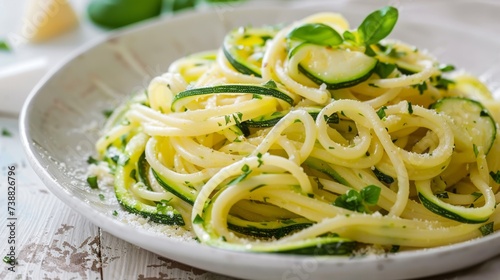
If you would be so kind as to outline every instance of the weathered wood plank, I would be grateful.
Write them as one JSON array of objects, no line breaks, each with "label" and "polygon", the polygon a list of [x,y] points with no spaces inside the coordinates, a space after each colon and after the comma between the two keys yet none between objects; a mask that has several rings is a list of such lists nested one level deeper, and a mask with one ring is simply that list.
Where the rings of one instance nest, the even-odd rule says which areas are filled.
[{"label": "weathered wood plank", "polygon": [[[2,174],[0,178],[0,206],[0,220],[3,224],[0,228],[0,252],[4,255],[10,250],[10,246],[14,245],[18,263],[15,267],[15,272],[7,270],[8,265],[4,264],[0,273],[0,279],[101,279],[101,272],[99,234],[99,229],[83,217],[72,210],[46,189],[27,162],[18,137],[17,120],[1,119],[0,120],[0,129],[9,132],[0,137],[0,169]],[[15,166],[16,195],[15,214],[11,216],[7,211],[7,174],[9,166]],[[15,221],[15,227],[14,244],[8,244],[10,230],[6,225],[7,221]],[[17,220],[6,220],[13,217]]]},{"label": "weathered wood plank", "polygon": [[117,238],[110,234],[103,231],[101,237],[103,268],[103,279],[130,279],[153,280],[227,280],[234,279],[228,277],[208,272],[185,265],[165,258]]}]

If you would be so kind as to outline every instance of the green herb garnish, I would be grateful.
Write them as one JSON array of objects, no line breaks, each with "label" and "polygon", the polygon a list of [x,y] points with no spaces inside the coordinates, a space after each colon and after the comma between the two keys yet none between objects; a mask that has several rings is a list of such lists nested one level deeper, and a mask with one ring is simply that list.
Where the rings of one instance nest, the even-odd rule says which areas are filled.
[{"label": "green herb garnish", "polygon": [[398,11],[395,7],[387,6],[383,8],[373,12],[367,16],[358,28],[357,31],[361,40],[363,44],[368,45],[375,44],[383,39],[388,36],[393,29],[398,19]]},{"label": "green herb garnish", "polygon": [[413,114],[413,110],[412,103],[410,102],[408,102],[408,112],[411,116]]},{"label": "green herb garnish", "polygon": [[113,111],[114,110],[106,110],[102,111],[102,113],[106,119],[110,117],[112,115]]},{"label": "green herb garnish", "polygon": [[485,224],[479,228],[480,231],[483,236],[489,235],[490,234],[494,232],[494,222],[490,222],[490,223]]},{"label": "green herb garnish", "polygon": [[443,78],[439,76],[437,79],[435,86],[436,88],[441,89],[447,90],[450,84],[454,84],[455,82],[455,81]]},{"label": "green herb garnish", "polygon": [[89,164],[93,164],[97,165],[99,162],[99,161],[91,156],[89,156],[87,160],[88,165]]},{"label": "green herb garnish", "polygon": [[381,78],[386,78],[396,69],[396,65],[395,64],[391,64],[385,63],[379,61],[376,66],[374,70],[377,75]]},{"label": "green herb garnish", "polygon": [[172,199],[167,200],[163,199],[158,202],[157,201],[156,207],[158,212],[163,213],[165,213],[167,210],[168,205],[171,200]]},{"label": "green herb garnish", "polygon": [[87,177],[87,182],[92,189],[96,189],[100,188],[98,186],[97,176],[91,176]]},{"label": "green herb garnish", "polygon": [[479,152],[478,148],[476,144],[473,144],[473,151],[476,158],[477,158],[477,157],[479,153]]},{"label": "green herb garnish", "polygon": [[455,70],[455,66],[454,65],[450,65],[442,64],[443,65],[439,65],[439,70],[442,72],[448,72],[453,71]]},{"label": "green herb garnish", "polygon": [[343,40],[342,36],[335,30],[331,27],[325,24],[319,23],[309,23],[300,26],[292,30],[287,36],[288,39],[303,41],[307,43],[323,46],[335,46],[341,44]]},{"label": "green herb garnish", "polygon": [[197,214],[194,219],[193,222],[193,224],[200,224],[204,222],[203,218],[198,214]]},{"label": "green herb garnish", "polygon": [[369,185],[360,190],[359,192],[353,189],[348,190],[345,194],[340,195],[334,202],[333,205],[350,210],[363,213],[371,213],[369,207],[377,204],[380,195],[381,189],[380,187],[373,185]]},{"label": "green herb garnish", "polygon": [[8,130],[4,128],[2,130],[2,136],[7,137],[12,137],[12,133]]},{"label": "green herb garnish", "polygon": [[386,106],[382,106],[377,112],[377,116],[378,115],[380,119],[382,119],[386,117],[386,115],[385,111],[387,108]]},{"label": "green herb garnish", "polygon": [[490,171],[489,174],[492,178],[497,184],[500,184],[500,170],[495,171],[497,172]]}]

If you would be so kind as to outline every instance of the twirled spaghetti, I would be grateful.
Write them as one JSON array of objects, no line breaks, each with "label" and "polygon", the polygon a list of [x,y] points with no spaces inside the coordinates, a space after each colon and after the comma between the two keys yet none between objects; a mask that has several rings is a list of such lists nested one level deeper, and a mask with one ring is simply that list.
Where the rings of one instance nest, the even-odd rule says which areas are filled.
[{"label": "twirled spaghetti", "polygon": [[397,9],[386,7],[369,15],[357,29],[351,29],[342,15],[331,13],[316,14],[283,27],[243,27],[228,34],[219,50],[189,55],[172,63],[167,73],[153,79],[148,88],[119,108],[111,115],[96,146],[102,163],[115,178],[115,191],[118,200],[125,209],[161,223],[180,225],[192,230],[200,242],[235,250],[305,254],[349,254],[360,246],[373,246],[386,249],[431,247],[460,242],[491,233],[499,227],[500,211],[495,207],[500,198],[500,148],[495,117],[487,108],[494,103],[492,96],[477,79],[440,63],[430,55],[404,43],[385,39],[396,22]]}]

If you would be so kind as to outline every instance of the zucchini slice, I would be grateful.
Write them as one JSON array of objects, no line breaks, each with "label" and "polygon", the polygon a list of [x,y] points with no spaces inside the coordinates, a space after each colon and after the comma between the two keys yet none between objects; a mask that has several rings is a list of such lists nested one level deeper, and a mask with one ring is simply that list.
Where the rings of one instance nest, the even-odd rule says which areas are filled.
[{"label": "zucchini slice", "polygon": [[326,175],[335,181],[343,185],[350,187],[352,187],[352,185],[345,179],[335,170],[326,162],[317,158],[309,157],[303,163],[303,165],[309,168],[317,171]]},{"label": "zucchini slice", "polygon": [[234,30],[226,35],[223,44],[223,52],[226,58],[233,67],[239,72],[243,74],[261,77],[261,66],[267,40],[272,39],[278,31],[272,27],[256,28],[246,27]]},{"label": "zucchini slice", "polygon": [[492,213],[490,209],[486,208],[482,209],[474,208],[469,208],[462,206],[458,206],[446,203],[433,194],[430,184],[416,184],[416,190],[417,190],[419,199],[424,207],[434,213],[449,219],[457,221],[463,223],[467,223],[471,224],[482,223],[487,221]]},{"label": "zucchini slice", "polygon": [[289,219],[272,221],[260,222],[250,221],[246,220],[230,215],[228,217],[228,227],[229,229],[242,234],[262,238],[280,238],[290,234],[295,231],[306,228],[312,225],[313,222],[304,218]]},{"label": "zucchini slice", "polygon": [[469,135],[472,141],[473,145],[472,149],[476,155],[480,147],[481,147],[484,154],[488,154],[496,138],[496,123],[484,106],[479,102],[468,98],[460,97],[448,97],[441,99],[431,105],[431,108],[452,118],[454,125],[464,129]]},{"label": "zucchini slice", "polygon": [[115,172],[115,194],[118,202],[126,211],[148,218],[152,221],[163,224],[176,225],[186,225],[180,213],[176,209],[169,205],[164,208],[165,209],[160,210],[155,206],[144,203],[135,197],[126,187],[133,183],[133,179],[129,176],[135,166],[131,161],[126,164],[117,164]]},{"label": "zucchini slice", "polygon": [[291,50],[290,59],[293,60],[293,57],[299,57],[300,60],[297,66],[299,71],[318,85],[325,84],[328,89],[339,89],[353,86],[367,80],[373,72],[377,64],[378,60],[363,53],[358,51],[352,51],[304,43]]},{"label": "zucchini slice", "polygon": [[179,112],[183,106],[193,100],[197,99],[201,96],[205,95],[226,94],[231,95],[251,94],[259,96],[270,96],[284,101],[290,105],[293,105],[294,101],[288,94],[279,89],[273,81],[270,81],[263,85],[256,85],[234,84],[220,85],[209,87],[192,88],[178,93],[174,98],[172,104],[172,111]]},{"label": "zucchini slice", "polygon": [[137,163],[137,179],[145,185],[148,190],[152,190],[150,181],[148,175],[148,173],[150,169],[149,163],[147,161],[145,157],[145,153],[143,152],[139,159]]},{"label": "zucchini slice", "polygon": [[[249,120],[242,123],[243,124],[250,128],[259,128],[272,127],[290,112],[290,109],[285,111],[277,111],[270,114],[260,116],[260,117]],[[316,107],[301,107],[300,109],[307,111],[315,121],[322,108]],[[338,118],[329,118],[325,121],[330,124],[337,124],[340,122]]]},{"label": "zucchini slice", "polygon": [[260,245],[234,244],[227,243],[220,239],[213,239],[207,242],[208,245],[214,246],[231,250],[252,252],[259,253],[271,253],[295,255],[311,255],[318,256],[322,255],[339,256],[351,255],[356,248],[357,242],[346,238],[338,237],[332,236],[334,237],[319,237],[286,243],[279,243]]},{"label": "zucchini slice", "polygon": [[308,255],[351,255],[355,248],[356,248],[357,242],[349,239],[338,237],[319,237],[310,239],[293,243],[286,246],[269,246],[269,251],[267,252],[272,252],[285,254]]},{"label": "zucchini slice", "polygon": [[166,190],[171,193],[188,203],[192,205],[194,202],[199,191],[193,187],[186,184],[179,184],[171,181],[153,169],[152,170],[153,174],[158,183]]}]

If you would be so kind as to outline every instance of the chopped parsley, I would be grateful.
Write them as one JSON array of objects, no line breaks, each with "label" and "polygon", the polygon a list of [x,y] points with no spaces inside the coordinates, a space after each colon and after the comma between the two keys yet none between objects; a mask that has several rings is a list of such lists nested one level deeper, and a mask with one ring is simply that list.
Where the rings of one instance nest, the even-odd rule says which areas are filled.
[{"label": "chopped parsley", "polygon": [[93,164],[97,165],[99,162],[99,161],[91,156],[89,156],[87,160],[88,165],[89,164]]},{"label": "chopped parsley", "polygon": [[485,236],[490,234],[494,232],[494,222],[490,222],[490,223],[485,224],[480,227],[479,229],[482,235]]},{"label": "chopped parsley", "polygon": [[330,116],[324,115],[324,119],[326,123],[338,124],[340,121],[338,114],[339,113],[332,113]]},{"label": "chopped parsley", "polygon": [[194,219],[193,222],[193,224],[200,224],[204,222],[203,218],[198,214],[197,214]]},{"label": "chopped parsley", "polygon": [[169,200],[168,200],[163,199],[158,202],[157,201],[156,207],[157,211],[161,213],[165,213],[168,209],[168,205],[171,199]]},{"label": "chopped parsley", "polygon": [[87,182],[91,189],[97,189],[99,188],[98,183],[97,176],[91,176],[87,177]]},{"label": "chopped parsley", "polygon": [[500,170],[495,171],[497,172],[490,171],[489,174],[492,178],[497,184],[500,184]]},{"label": "chopped parsley", "polygon": [[382,106],[377,112],[377,116],[378,115],[380,119],[384,119],[386,116],[386,112],[384,111],[388,108],[386,106]]},{"label": "chopped parsley", "polygon": [[8,130],[5,128],[3,128],[2,131],[2,136],[7,137],[12,137],[12,133]]},{"label": "chopped parsley", "polygon": [[446,64],[442,64],[440,65],[439,66],[439,70],[442,72],[450,72],[455,70],[455,66],[454,65]]},{"label": "chopped parsley", "polygon": [[473,151],[476,158],[477,158],[479,152],[478,148],[476,144],[473,144]]},{"label": "chopped parsley", "polygon": [[411,116],[413,114],[413,110],[412,103],[410,102],[408,102],[408,111]]},{"label": "chopped parsley", "polygon": [[374,70],[377,75],[381,78],[386,78],[396,69],[396,65],[395,64],[391,64],[385,63],[379,61],[376,66]]},{"label": "chopped parsley", "polygon": [[102,113],[106,119],[110,117],[112,115],[113,111],[114,110],[106,110],[102,111]]},{"label": "chopped parsley", "polygon": [[390,251],[388,252],[392,253],[396,253],[399,252],[400,248],[400,246],[398,245],[392,245]]},{"label": "chopped parsley", "polygon": [[438,76],[435,85],[436,88],[441,89],[447,90],[449,86],[450,85],[455,83],[455,81],[443,78],[440,76]]},{"label": "chopped parsley", "polygon": [[425,92],[424,91],[428,89],[428,87],[426,83],[427,82],[422,82],[424,83],[416,84],[417,85],[412,85],[413,88],[417,88],[417,91],[418,89],[420,95],[421,95]]}]

